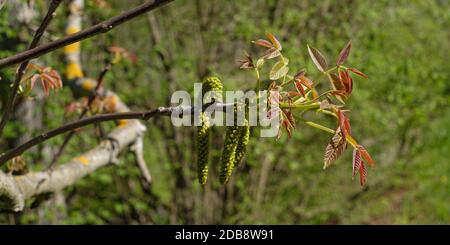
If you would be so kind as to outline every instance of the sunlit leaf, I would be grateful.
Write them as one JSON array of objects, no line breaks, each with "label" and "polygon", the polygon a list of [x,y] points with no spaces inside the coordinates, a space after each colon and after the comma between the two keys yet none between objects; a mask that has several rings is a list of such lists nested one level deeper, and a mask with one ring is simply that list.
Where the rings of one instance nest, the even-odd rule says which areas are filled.
[{"label": "sunlit leaf", "polygon": [[351,48],[351,41],[349,41],[346,45],[341,51],[337,59],[336,64],[337,66],[341,65],[345,62],[349,55]]},{"label": "sunlit leaf", "polygon": [[320,71],[324,72],[326,71],[328,67],[327,62],[325,58],[320,52],[320,51],[312,47],[308,46],[307,45],[308,51],[313,61],[316,66]]},{"label": "sunlit leaf", "polygon": [[360,151],[356,148],[354,148],[353,152],[352,169],[352,178],[353,180],[356,174],[359,170],[361,166],[362,161],[361,156],[361,155]]},{"label": "sunlit leaf", "polygon": [[281,54],[279,50],[275,48],[271,48],[270,50],[269,48],[261,58],[266,59],[270,59],[280,56]]},{"label": "sunlit leaf", "polygon": [[348,68],[348,70],[362,77],[367,78],[368,78],[367,75],[366,75],[360,71],[354,68]]},{"label": "sunlit leaf", "polygon": [[262,39],[258,39],[260,40],[252,41],[252,42],[257,45],[268,48],[272,48],[273,46],[269,41]]},{"label": "sunlit leaf", "polygon": [[369,165],[370,166],[374,166],[375,164],[374,160],[372,158],[368,152],[362,145],[358,145],[358,149],[360,150],[362,156],[366,161]]},{"label": "sunlit leaf", "polygon": [[295,86],[298,92],[301,93],[302,96],[305,97],[306,97],[305,91],[301,82],[300,81],[296,81],[295,84]]},{"label": "sunlit leaf", "polygon": [[257,69],[261,69],[264,64],[264,60],[265,59],[261,58],[259,59],[258,59],[256,63],[256,67]]},{"label": "sunlit leaf", "polygon": [[269,76],[271,80],[277,80],[283,77],[287,74],[289,69],[287,65],[282,61],[278,61],[272,68],[270,72],[270,76]]},{"label": "sunlit leaf", "polygon": [[281,43],[278,40],[273,34],[269,33],[266,34],[266,35],[269,39],[275,48],[281,51],[282,49]]},{"label": "sunlit leaf", "polygon": [[339,127],[336,131],[336,132],[327,146],[325,150],[324,159],[324,169],[328,167],[338,159],[342,154],[346,147],[346,141],[342,136],[342,134]]},{"label": "sunlit leaf", "polygon": [[365,184],[366,180],[366,174],[367,176],[366,168],[363,161],[362,163],[361,161],[361,165],[359,169],[360,181],[360,185],[363,186]]}]

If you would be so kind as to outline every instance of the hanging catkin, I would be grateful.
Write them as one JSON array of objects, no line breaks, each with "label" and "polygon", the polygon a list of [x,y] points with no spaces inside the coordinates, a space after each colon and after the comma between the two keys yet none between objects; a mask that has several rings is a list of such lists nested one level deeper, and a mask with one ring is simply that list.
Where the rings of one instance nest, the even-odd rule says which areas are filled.
[{"label": "hanging catkin", "polygon": [[220,182],[225,185],[229,180],[234,169],[239,163],[245,155],[246,149],[249,139],[249,127],[248,120],[244,118],[243,125],[241,126],[237,126],[237,121],[238,111],[243,110],[239,106],[235,106],[234,115],[234,126],[228,126],[226,132],[225,143],[222,155],[220,173]]},{"label": "hanging catkin", "polygon": [[239,137],[236,149],[234,164],[234,168],[238,166],[242,159],[245,155],[250,135],[250,129],[249,124],[247,119],[244,119],[244,123],[243,126],[239,126],[238,129],[238,133]]},{"label": "hanging catkin", "polygon": [[[209,149],[209,145],[210,123],[206,113],[202,112],[200,115],[200,122],[201,124],[197,131],[197,165],[198,179],[200,184],[205,184],[207,180],[208,172]],[[203,101],[210,101],[212,95],[208,95],[207,92],[211,91],[215,93],[215,100],[221,103],[222,99],[222,84],[220,80],[216,77],[209,77],[204,80],[202,88],[202,97],[207,97]]]}]

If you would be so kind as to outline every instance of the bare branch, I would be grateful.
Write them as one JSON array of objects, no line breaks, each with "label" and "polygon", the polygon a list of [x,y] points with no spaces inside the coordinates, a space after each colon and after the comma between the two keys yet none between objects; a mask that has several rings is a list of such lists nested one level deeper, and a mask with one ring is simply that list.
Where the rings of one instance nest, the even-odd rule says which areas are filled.
[{"label": "bare branch", "polygon": [[113,161],[122,150],[135,141],[137,137],[145,131],[145,127],[137,120],[130,120],[130,122],[124,126],[115,128],[99,145],[64,164],[56,167],[52,170],[37,172],[31,172],[25,175],[18,176],[14,176],[0,172],[0,209],[12,210],[17,212],[23,210],[25,201],[30,198],[37,195],[57,191],[74,184],[78,180],[102,167],[106,166]]},{"label": "bare branch", "polygon": [[208,107],[210,109],[216,109],[225,110],[226,108],[235,105],[232,103],[227,104],[217,103],[210,103],[202,106],[185,107],[181,106],[175,107],[160,107],[157,109],[140,112],[127,112],[103,114],[81,119],[67,124],[42,134],[0,155],[0,166],[10,159],[21,154],[25,151],[32,147],[56,136],[88,125],[101,122],[128,119],[136,119],[147,120],[156,116],[168,116],[174,113],[181,116],[184,115],[196,114]]},{"label": "bare branch", "polygon": [[123,23],[166,4],[174,0],[149,0],[141,5],[93,26],[90,27],[82,31],[72,34],[60,39],[20,53],[0,60],[0,68],[2,68],[28,60],[41,56],[54,50],[71,44],[109,31]]},{"label": "bare branch", "polygon": [[151,185],[152,179],[150,172],[147,167],[147,165],[144,158],[143,149],[143,135],[141,135],[136,139],[135,143],[129,148],[135,153],[136,162],[140,170],[143,179],[147,185]]},{"label": "bare branch", "polygon": [[[20,81],[21,81],[29,62],[28,60],[22,60],[15,63],[22,62],[17,71],[15,80],[13,84],[12,91],[9,98],[7,105],[6,105],[4,113],[0,122],[0,138],[4,128],[6,124],[10,117],[12,111],[14,107],[17,96],[17,93],[20,85]],[[35,33],[31,43],[30,44],[28,50],[32,50],[38,45],[40,40],[48,26],[51,21],[55,15],[55,12],[62,0],[52,0],[47,13],[39,27]]]}]

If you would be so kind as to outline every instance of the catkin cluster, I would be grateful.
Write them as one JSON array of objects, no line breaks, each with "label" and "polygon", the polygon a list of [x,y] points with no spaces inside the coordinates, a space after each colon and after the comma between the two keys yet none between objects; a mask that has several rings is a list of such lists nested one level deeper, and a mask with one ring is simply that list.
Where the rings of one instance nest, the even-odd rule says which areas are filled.
[{"label": "catkin cluster", "polygon": [[246,149],[249,139],[249,129],[248,120],[245,118],[242,126],[237,126],[237,115],[239,110],[242,109],[235,105],[234,114],[234,126],[228,126],[226,132],[225,143],[224,148],[222,154],[220,172],[220,182],[225,185],[229,180],[231,176],[233,169],[237,166],[245,155]]},{"label": "catkin cluster", "polygon": [[[239,110],[243,109],[235,105],[234,112],[235,121],[233,126],[227,126],[225,141],[221,159],[220,172],[220,181],[223,185],[228,182],[233,170],[240,162],[245,155],[247,146],[249,141],[249,127],[248,120],[244,119],[243,125],[237,127],[237,115]],[[205,184],[207,180],[208,170],[210,124],[209,119],[205,113],[200,113],[200,120],[201,124],[197,132],[197,163],[198,177],[200,184]],[[215,101],[222,102],[222,82],[216,77],[208,77],[203,83],[202,95],[203,95],[205,101],[211,101],[211,96],[210,91],[215,93],[214,97]]]},{"label": "catkin cluster", "polygon": [[[209,119],[206,114],[203,111],[200,115],[200,122],[201,124],[197,131],[197,165],[198,179],[200,184],[205,184],[207,180],[208,172],[209,149],[210,127]],[[202,96],[204,99],[204,101],[211,101],[212,94],[207,92],[213,92],[215,93],[214,97],[216,101],[221,102],[222,100],[222,82],[216,77],[209,77],[204,80],[202,88]]]}]

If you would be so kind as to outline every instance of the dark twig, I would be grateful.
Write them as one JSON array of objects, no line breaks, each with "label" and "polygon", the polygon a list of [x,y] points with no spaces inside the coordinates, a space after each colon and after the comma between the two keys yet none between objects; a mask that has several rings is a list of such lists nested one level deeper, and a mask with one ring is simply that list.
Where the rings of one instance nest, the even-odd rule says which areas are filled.
[{"label": "dark twig", "polygon": [[[21,62],[22,62],[19,67],[17,71],[10,96],[6,106],[5,105],[5,110],[0,122],[0,138],[4,128],[6,124],[9,119],[14,107],[17,96],[20,83],[24,74],[29,63],[29,59],[23,59],[11,64],[15,64]],[[60,4],[62,0],[52,0],[47,13],[39,27],[36,31],[32,40],[29,46],[28,51],[33,49],[38,45],[40,40],[52,19],[54,18],[56,10]]]},{"label": "dark twig", "polygon": [[175,107],[160,107],[157,109],[141,112],[133,112],[113,113],[96,115],[91,117],[81,119],[74,122],[68,123],[58,128],[51,130],[36,137],[15,148],[8,151],[0,155],[0,166],[10,159],[22,154],[25,151],[32,147],[56,136],[88,125],[101,122],[128,119],[136,119],[147,120],[156,116],[169,116],[175,113],[180,116],[195,114],[206,109],[221,110],[225,111],[229,107],[234,106],[234,103],[223,104],[221,103],[209,103],[202,106],[185,107],[181,106]]},{"label": "dark twig", "polygon": [[141,5],[93,26],[76,33],[72,34],[60,39],[20,53],[0,60],[0,68],[2,68],[41,56],[54,50],[71,44],[109,31],[123,23],[166,4],[174,0],[149,0]]}]

